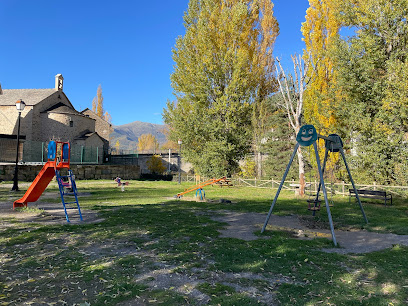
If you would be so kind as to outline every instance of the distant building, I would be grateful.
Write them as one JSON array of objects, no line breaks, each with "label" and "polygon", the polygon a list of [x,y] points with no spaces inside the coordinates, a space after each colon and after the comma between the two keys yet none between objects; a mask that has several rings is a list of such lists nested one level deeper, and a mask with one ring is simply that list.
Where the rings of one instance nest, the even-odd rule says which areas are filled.
[{"label": "distant building", "polygon": [[112,124],[107,121],[103,118],[99,117],[96,113],[88,108],[84,109],[86,110],[81,111],[82,114],[86,116],[95,120],[95,129],[100,137],[104,140],[104,145],[103,149],[106,154],[108,153],[110,140],[110,136],[113,132],[114,128],[113,130]]},{"label": "distant building", "polygon": [[55,76],[55,87],[50,89],[0,89],[0,130],[1,150],[5,149],[4,146],[10,146],[10,137],[15,139],[17,134],[17,128],[18,112],[15,105],[17,100],[23,100],[26,106],[21,115],[20,134],[22,138],[26,140],[26,145],[33,145],[37,142],[47,142],[51,140],[69,142],[74,145],[99,148],[98,153],[98,161],[102,163],[106,138],[99,135],[97,120],[88,115],[77,111],[63,91],[63,78],[61,74]]}]

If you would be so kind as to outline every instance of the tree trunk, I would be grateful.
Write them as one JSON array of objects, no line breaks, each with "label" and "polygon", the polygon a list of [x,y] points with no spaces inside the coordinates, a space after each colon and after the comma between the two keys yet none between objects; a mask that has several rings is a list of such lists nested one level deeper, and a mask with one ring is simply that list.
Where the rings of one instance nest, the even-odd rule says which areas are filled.
[{"label": "tree trunk", "polygon": [[[299,169],[299,195],[303,197],[305,193],[305,171],[304,160],[301,148],[301,146],[298,147],[297,153]],[[296,135],[297,135],[300,129],[300,122],[299,118],[296,118],[296,124],[295,129]]]},{"label": "tree trunk", "polygon": [[262,156],[260,151],[258,151],[257,154],[257,175],[260,180],[262,177]]},{"label": "tree trunk", "polygon": [[298,162],[299,166],[299,194],[300,196],[304,196],[305,192],[305,183],[304,162],[303,155],[301,151],[301,147],[299,147],[297,151]]}]

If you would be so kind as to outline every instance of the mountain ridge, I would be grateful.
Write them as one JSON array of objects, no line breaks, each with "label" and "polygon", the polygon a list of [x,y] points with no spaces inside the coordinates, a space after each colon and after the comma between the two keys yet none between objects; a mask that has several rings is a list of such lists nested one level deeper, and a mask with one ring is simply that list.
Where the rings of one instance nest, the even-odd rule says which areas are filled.
[{"label": "mountain ridge", "polygon": [[134,122],[123,124],[124,125],[113,126],[114,131],[110,136],[110,146],[113,148],[119,140],[119,146],[120,150],[137,150],[138,139],[141,135],[146,134],[151,134],[156,137],[160,145],[164,144],[167,140],[166,136],[163,132],[166,130],[166,126],[161,124],[157,124],[139,121],[134,121]]}]

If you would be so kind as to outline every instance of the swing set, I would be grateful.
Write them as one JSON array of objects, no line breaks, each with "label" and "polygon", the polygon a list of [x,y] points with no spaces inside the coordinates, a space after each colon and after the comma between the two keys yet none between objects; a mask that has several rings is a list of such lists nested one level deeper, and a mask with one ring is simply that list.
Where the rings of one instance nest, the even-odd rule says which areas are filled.
[{"label": "swing set", "polygon": [[[312,174],[310,170],[309,175],[309,180],[310,184],[306,184],[305,189],[310,189],[305,192],[308,196],[307,202],[308,204],[308,210],[312,211],[313,216],[315,216],[316,211],[320,211],[321,203],[321,199],[319,199],[319,191],[321,187],[319,183],[319,189],[311,190],[312,184],[311,185],[312,179]],[[333,197],[335,193],[334,188],[334,170],[332,167],[330,174],[331,181],[330,182],[330,194],[329,205],[330,207],[334,206]],[[326,148],[331,152],[335,151],[334,147],[333,142],[329,142],[325,141]],[[311,150],[311,146],[309,146],[309,159],[311,160],[312,155]],[[326,160],[325,160],[322,171],[324,175],[327,162],[326,164]],[[329,136],[338,136],[335,134],[330,134]],[[327,148],[327,144],[329,144],[330,148]],[[326,184],[326,189],[328,187]]]},{"label": "swing set", "polygon": [[[315,197],[308,203],[314,215],[316,210],[320,209],[319,198],[320,189],[323,191],[324,199],[330,226],[331,233],[333,242],[336,247],[337,245],[331,213],[325,183],[323,177],[329,153],[340,153],[344,162],[347,171],[364,219],[367,224],[368,222],[350,171],[346,159],[343,149],[343,144],[339,135],[331,134],[328,136],[317,134],[315,127],[312,125],[303,125],[300,129],[297,135],[296,140],[297,142],[279,186],[276,194],[269,211],[261,232],[262,234],[264,232],[271,216],[274,207],[276,203],[294,158],[299,146],[306,147],[313,145],[320,179],[318,188]],[[323,139],[325,143],[325,152],[323,164],[321,168],[320,160],[316,143],[318,139]],[[310,205],[313,202],[313,206]]]}]

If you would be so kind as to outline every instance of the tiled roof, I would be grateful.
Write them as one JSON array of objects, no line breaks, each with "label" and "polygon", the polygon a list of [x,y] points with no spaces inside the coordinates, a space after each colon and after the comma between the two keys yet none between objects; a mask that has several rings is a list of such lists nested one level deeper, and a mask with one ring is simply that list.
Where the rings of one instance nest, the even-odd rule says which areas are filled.
[{"label": "tiled roof", "polygon": [[15,105],[16,101],[21,99],[27,104],[25,105],[31,106],[35,105],[56,92],[58,92],[54,89],[3,89],[3,94],[0,95],[0,106],[4,106]]}]

